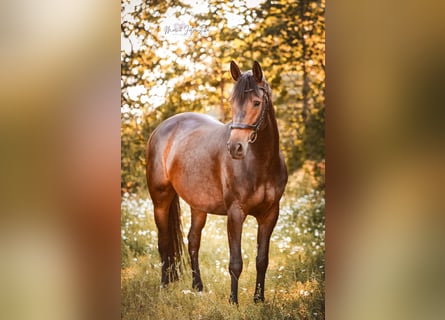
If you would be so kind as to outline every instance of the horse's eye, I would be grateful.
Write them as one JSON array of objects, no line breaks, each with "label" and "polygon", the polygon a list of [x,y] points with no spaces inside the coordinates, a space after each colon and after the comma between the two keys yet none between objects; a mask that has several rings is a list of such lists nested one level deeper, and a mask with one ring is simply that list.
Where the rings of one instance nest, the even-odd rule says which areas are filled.
[{"label": "horse's eye", "polygon": [[260,101],[254,101],[254,107],[259,107],[261,103]]}]

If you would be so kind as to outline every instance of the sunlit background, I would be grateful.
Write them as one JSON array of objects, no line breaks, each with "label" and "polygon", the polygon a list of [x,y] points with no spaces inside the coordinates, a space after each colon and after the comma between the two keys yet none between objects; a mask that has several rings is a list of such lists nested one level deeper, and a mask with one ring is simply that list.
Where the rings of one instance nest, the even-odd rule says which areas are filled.
[{"label": "sunlit background", "polygon": [[[184,65],[190,64],[194,63],[194,68],[203,68],[211,63],[211,58],[204,59],[203,64],[195,63],[189,57],[179,57],[173,53],[176,50],[186,51],[187,41],[188,43],[193,33],[208,34],[217,30],[223,25],[202,25],[196,28],[192,27],[193,21],[196,15],[208,13],[210,4],[209,1],[198,1],[188,0],[182,2],[186,5],[191,6],[189,10],[172,6],[165,11],[160,17],[158,22],[160,32],[157,34],[164,43],[162,47],[157,48],[153,53],[160,57],[170,61],[175,60]],[[142,95],[141,101],[150,103],[151,106],[157,107],[165,101],[165,94],[168,87],[174,85],[174,79],[170,79],[169,84],[154,85],[149,88],[142,86],[136,86],[131,88],[128,93],[132,99],[136,100],[137,96]],[[221,2],[223,11],[221,11],[222,16],[226,19],[226,27],[231,28],[239,26],[247,32],[250,25],[245,23],[245,17],[242,10],[237,11],[231,10],[229,6]],[[132,50],[139,50],[141,46],[152,45],[154,44],[145,37],[132,33],[127,36],[121,36],[121,48],[125,53],[130,54]],[[140,5],[144,1],[136,0],[132,0],[125,5],[121,16],[122,21],[137,23],[131,13],[134,6]],[[235,1],[231,2],[231,7],[238,7],[242,5],[251,9],[259,5],[263,1],[259,0],[251,0],[247,1]],[[162,76],[155,70],[146,70],[154,77]],[[147,31],[152,30],[153,26],[148,23],[146,25]],[[253,26],[253,19],[248,15],[248,22]],[[175,27],[186,27],[182,30],[175,31]]]}]

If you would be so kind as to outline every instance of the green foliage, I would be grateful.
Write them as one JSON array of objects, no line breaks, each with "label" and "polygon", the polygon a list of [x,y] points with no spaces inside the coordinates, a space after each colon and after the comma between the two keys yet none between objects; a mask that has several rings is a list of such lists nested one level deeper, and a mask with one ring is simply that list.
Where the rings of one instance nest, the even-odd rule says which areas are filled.
[{"label": "green foliage", "polygon": [[[325,1],[302,0],[297,2],[281,0],[273,1],[263,1],[259,6],[252,8],[245,4],[235,4],[220,0],[210,0],[205,10],[196,13],[193,8],[180,1],[164,2],[141,2],[135,5],[128,1],[122,1],[122,31],[123,47],[121,55],[122,67],[122,192],[145,193],[145,147],[149,134],[163,120],[174,114],[186,111],[197,111],[211,114],[224,122],[230,121],[228,97],[233,84],[228,67],[231,60],[235,60],[244,70],[249,69],[255,59],[260,62],[266,78],[271,85],[281,136],[281,145],[290,173],[300,168],[308,159],[319,163],[324,161],[324,93],[325,89],[324,52],[325,39],[324,22]],[[176,41],[164,30],[166,21],[173,17],[180,21],[188,19],[184,24],[191,32]],[[233,23],[233,15],[240,17],[238,24]]]},{"label": "green foliage", "polygon": [[255,25],[254,31],[256,35],[253,44],[259,60],[272,84],[277,112],[280,122],[281,139],[289,170],[291,172],[299,168],[307,160],[322,161],[324,157],[324,87],[325,73],[324,66],[325,42],[324,19],[325,1],[302,0],[297,2],[279,1],[265,1],[256,14],[264,21]]}]

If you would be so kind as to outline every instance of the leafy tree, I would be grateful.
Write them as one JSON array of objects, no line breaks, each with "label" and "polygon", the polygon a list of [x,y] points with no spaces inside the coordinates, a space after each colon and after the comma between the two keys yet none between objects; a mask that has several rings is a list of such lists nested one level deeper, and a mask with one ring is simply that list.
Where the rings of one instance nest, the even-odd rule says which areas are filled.
[{"label": "leafy tree", "polygon": [[274,100],[280,120],[281,134],[288,165],[291,171],[301,166],[305,160],[323,161],[324,157],[324,88],[325,71],[324,67],[325,39],[324,19],[325,1],[321,0],[314,1],[304,0],[293,2],[279,0],[277,1],[265,1],[255,14],[262,21],[256,24],[252,32],[252,45],[265,70],[266,75],[271,75],[270,79],[275,95]]}]

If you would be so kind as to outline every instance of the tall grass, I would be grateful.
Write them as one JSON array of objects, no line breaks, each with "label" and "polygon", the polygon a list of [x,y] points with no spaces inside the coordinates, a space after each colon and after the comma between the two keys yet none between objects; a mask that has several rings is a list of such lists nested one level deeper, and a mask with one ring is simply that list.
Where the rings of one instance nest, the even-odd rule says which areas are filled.
[{"label": "tall grass", "polygon": [[[157,245],[157,234],[154,222],[151,201],[134,195],[125,194],[122,203],[122,266],[121,281],[122,319],[324,319],[324,282],[325,276],[324,263],[325,241],[324,212],[324,192],[293,187],[291,184],[282,200],[280,217],[271,238],[269,267],[266,276],[266,303],[253,304],[253,297],[256,273],[255,267],[257,222],[254,218],[248,217],[243,225],[242,250],[244,266],[239,283],[239,307],[229,304],[230,277],[228,271],[229,254],[226,227],[226,217],[209,215],[202,236],[200,255],[200,263],[204,289],[202,294],[192,290],[191,272],[189,267],[179,281],[161,289],[160,284],[161,268]],[[190,212],[188,206],[182,201],[182,222],[186,233],[190,226]]]}]

